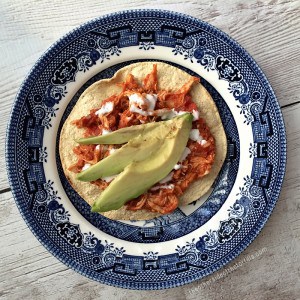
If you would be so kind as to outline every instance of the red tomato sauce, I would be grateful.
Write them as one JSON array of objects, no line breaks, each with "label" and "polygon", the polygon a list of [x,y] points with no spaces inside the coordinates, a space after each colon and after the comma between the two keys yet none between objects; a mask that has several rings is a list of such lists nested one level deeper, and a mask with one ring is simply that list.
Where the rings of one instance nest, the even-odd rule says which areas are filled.
[{"label": "red tomato sauce", "polygon": [[[193,102],[189,92],[193,84],[200,81],[195,77],[191,77],[191,79],[175,92],[163,90],[158,90],[157,66],[154,64],[153,69],[144,79],[140,86],[131,74],[127,76],[126,81],[120,84],[122,90],[118,95],[114,95],[104,100],[97,109],[92,109],[88,115],[74,121],[73,124],[79,128],[84,128],[84,137],[95,136],[101,135],[106,130],[113,131],[125,127],[152,122],[161,121],[158,112],[166,109],[170,110],[173,109],[178,112],[183,111],[194,113],[198,111],[197,105]],[[153,212],[158,212],[164,214],[174,211],[178,206],[180,197],[192,182],[204,176],[209,173],[213,164],[215,156],[215,141],[210,131],[203,118],[193,121],[193,129],[198,129],[200,136],[206,141],[202,143],[189,139],[187,146],[190,150],[190,154],[180,163],[180,168],[172,171],[173,173],[172,178],[165,184],[157,183],[145,193],[135,199],[131,200],[126,203],[126,208],[133,211],[144,209]],[[80,173],[85,164],[89,164],[93,165],[110,154],[110,148],[121,147],[117,145],[101,145],[97,148],[96,145],[78,145],[72,150],[78,159],[76,163],[68,168],[71,172]],[[136,112],[130,112],[128,96],[132,94],[138,94],[142,96],[146,94],[157,94],[157,99],[156,104],[152,114],[144,116]],[[106,102],[113,102],[113,107],[112,111],[99,116],[96,113]],[[100,179],[92,182],[103,191],[110,183]]]}]

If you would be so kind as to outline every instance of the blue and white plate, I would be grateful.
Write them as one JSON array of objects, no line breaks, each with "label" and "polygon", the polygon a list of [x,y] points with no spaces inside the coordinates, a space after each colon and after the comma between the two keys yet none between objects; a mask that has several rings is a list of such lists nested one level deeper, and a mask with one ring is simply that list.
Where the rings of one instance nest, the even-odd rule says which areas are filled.
[{"label": "blue and white plate", "polygon": [[[242,252],[258,234],[272,212],[281,189],[286,163],[286,142],[284,125],[278,102],[265,76],[248,53],[224,33],[203,21],[179,13],[157,10],[135,10],[111,14],[89,22],[69,33],[50,48],[38,61],[22,85],[13,108],[7,134],[6,155],[9,179],[16,202],[23,217],[40,242],[61,261],[83,275],[100,282],[124,288],[149,290],[175,287],[200,279],[223,266]],[[228,150],[226,161],[212,189],[206,196],[187,206],[178,208],[174,213],[148,221],[128,222],[114,221],[90,212],[90,208],[71,187],[63,174],[57,146],[62,125],[84,89],[99,79],[112,77],[118,69],[133,62],[145,60],[157,60],[167,62],[201,78],[202,82],[212,95],[218,107],[227,136]]]}]

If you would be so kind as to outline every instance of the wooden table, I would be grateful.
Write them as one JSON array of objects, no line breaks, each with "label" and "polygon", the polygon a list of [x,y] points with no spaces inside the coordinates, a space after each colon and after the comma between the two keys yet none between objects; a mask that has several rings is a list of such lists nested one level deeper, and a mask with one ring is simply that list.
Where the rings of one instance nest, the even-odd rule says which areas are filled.
[{"label": "wooden table", "polygon": [[[0,19],[1,79],[0,83],[1,117],[0,130],[1,134],[0,187],[0,234],[1,238],[0,257],[0,299],[157,299],[300,299],[300,150],[300,98],[299,85],[300,71],[299,64],[300,42],[300,0],[288,1],[277,0],[267,1],[245,1],[241,0],[215,1],[208,0],[200,1],[186,0],[184,4],[176,1],[163,0],[159,1],[140,1],[136,0],[118,1],[83,1],[67,0],[61,1],[1,0],[0,11]],[[134,291],[111,287],[94,282],[69,269],[55,258],[39,243],[25,224],[19,213],[12,196],[6,175],[4,153],[5,133],[11,107],[18,89],[25,76],[38,58],[53,42],[76,26],[93,18],[111,12],[134,8],[158,8],[179,11],[202,19],[216,26],[227,33],[245,47],[258,63],[268,78],[276,93],[285,119],[288,143],[288,160],[286,174],[280,198],[270,219],[258,237],[239,257],[224,268],[200,281],[182,287],[159,291]]]}]

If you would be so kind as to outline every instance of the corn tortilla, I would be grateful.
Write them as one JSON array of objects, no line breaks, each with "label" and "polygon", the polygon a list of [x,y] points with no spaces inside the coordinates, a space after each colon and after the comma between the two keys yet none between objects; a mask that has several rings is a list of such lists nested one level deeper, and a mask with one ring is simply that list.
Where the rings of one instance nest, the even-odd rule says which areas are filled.
[{"label": "corn tortilla", "polygon": [[[89,114],[90,110],[101,106],[101,102],[110,96],[121,92],[121,88],[115,84],[123,82],[128,74],[132,74],[141,85],[144,77],[152,71],[154,62],[143,62],[129,65],[119,70],[112,78],[101,80],[93,84],[85,90],[82,94],[65,122],[61,131],[59,147],[60,156],[64,172],[68,180],[81,197],[91,206],[101,192],[98,187],[90,183],[76,180],[76,174],[67,169],[78,160],[72,150],[77,144],[74,140],[83,137],[84,129],[80,129],[70,123],[84,116]],[[216,154],[214,163],[209,174],[193,182],[180,198],[180,205],[186,205],[196,200],[203,195],[210,189],[220,170],[226,157],[227,147],[226,137],[218,111],[214,102],[207,90],[199,83],[195,83],[189,92],[193,100],[196,104],[200,113],[200,117],[204,118],[215,140]],[[158,88],[171,91],[175,91],[189,80],[191,76],[187,73],[177,68],[165,63],[155,62],[157,64]],[[136,212],[127,210],[123,207],[117,210],[101,213],[103,216],[116,220],[147,220],[161,215],[162,214],[141,210]]]}]

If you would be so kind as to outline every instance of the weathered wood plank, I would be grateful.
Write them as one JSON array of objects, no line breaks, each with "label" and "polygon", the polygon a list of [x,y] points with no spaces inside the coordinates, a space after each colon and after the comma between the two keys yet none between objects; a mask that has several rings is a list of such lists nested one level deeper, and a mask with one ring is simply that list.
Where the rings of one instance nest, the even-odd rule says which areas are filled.
[{"label": "weathered wood plank", "polygon": [[[300,176],[300,130],[299,126],[300,104],[283,109],[287,129],[288,143],[288,161],[286,177],[280,199],[270,219],[259,236],[239,257],[226,267],[203,280],[183,287],[161,291],[130,291],[107,286],[94,282],[69,269],[45,250],[32,234],[19,214],[10,192],[0,194],[0,299],[7,299],[115,299],[232,299],[233,297],[245,299],[298,299],[300,292],[299,276],[300,230],[299,210]],[[0,49],[2,54],[0,80],[0,109],[1,113],[0,132],[0,191],[9,187],[5,172],[4,151],[5,132],[10,110],[19,86],[34,63],[49,46],[64,34],[90,19],[115,11],[138,8],[158,8],[179,11],[200,18],[222,29],[246,48],[262,68],[270,81],[281,105],[286,105],[300,101],[298,86],[300,71],[296,66],[300,48],[300,1],[284,1],[280,0],[256,1],[186,0],[183,5],[179,1],[161,0],[139,1],[135,0],[117,1],[83,1],[70,0],[34,1],[26,0],[22,1],[2,0],[0,10]],[[247,257],[261,253],[258,257],[248,262],[243,262]],[[238,263],[242,265],[234,271],[229,271]]]},{"label": "weathered wood plank", "polygon": [[[1,4],[1,22],[0,33],[1,52],[5,58],[0,61],[0,68],[5,71],[0,73],[1,83],[0,91],[2,122],[0,122],[0,152],[4,154],[4,146],[6,127],[9,117],[9,113],[16,94],[21,83],[35,62],[47,48],[64,34],[83,23],[91,19],[114,11],[138,8],[147,8],[151,7],[179,11],[207,21],[223,30],[238,41],[241,45],[247,49],[260,65],[272,84],[281,105],[292,103],[300,100],[298,89],[298,79],[300,75],[300,69],[295,67],[295,63],[299,50],[300,23],[298,19],[300,11],[300,1],[294,1],[242,1],[215,1],[205,0],[200,2],[189,0],[182,4],[175,1],[141,1],[131,0],[115,2],[111,1],[88,1],[83,4],[79,1],[67,0],[62,2],[57,0],[51,1],[22,1],[22,6],[18,1],[4,0]],[[6,173],[0,172],[0,190],[8,187]],[[0,162],[0,169],[4,171],[5,165],[3,158]]]},{"label": "weathered wood plank", "polygon": [[[92,281],[70,270],[45,250],[34,237],[25,224],[18,211],[10,193],[0,194],[0,237],[2,244],[0,251],[1,262],[0,269],[0,294],[6,299],[50,299],[92,299],[97,298],[102,299],[152,299],[156,297],[164,299],[232,299],[232,295],[242,299],[296,299],[300,292],[299,278],[300,228],[300,202],[299,198],[300,188],[300,154],[299,149],[300,132],[298,122],[300,115],[300,104],[284,109],[284,116],[286,120],[289,160],[288,160],[286,176],[280,198],[272,215],[261,233],[249,247],[235,260],[224,268],[201,281],[196,282],[183,287],[161,291],[132,291],[106,286]],[[237,264],[241,266],[233,271],[229,268],[235,268]]]}]

